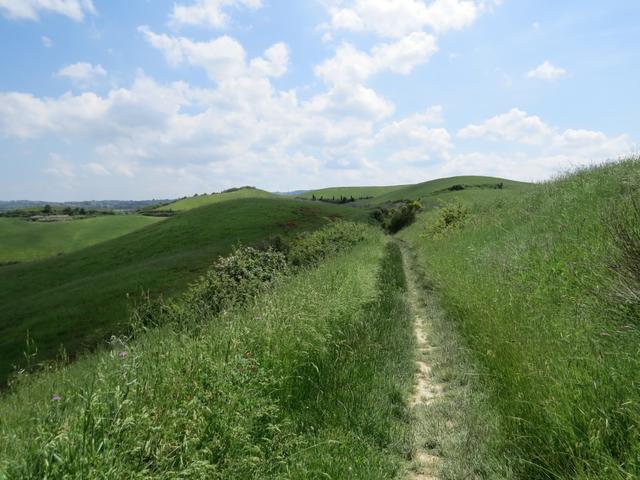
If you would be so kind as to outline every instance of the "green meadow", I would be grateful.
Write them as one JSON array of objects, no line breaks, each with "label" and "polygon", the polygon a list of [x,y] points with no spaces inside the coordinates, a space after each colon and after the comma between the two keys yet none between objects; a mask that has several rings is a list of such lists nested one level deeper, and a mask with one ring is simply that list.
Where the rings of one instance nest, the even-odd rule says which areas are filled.
[{"label": "green meadow", "polygon": [[159,221],[159,218],[131,215],[115,215],[101,216],[77,220],[54,222],[40,222],[28,221],[21,218],[0,218],[0,263],[21,262],[36,260],[56,255],[68,253],[106,241],[116,238]]},{"label": "green meadow", "polygon": [[[12,365],[54,358],[61,343],[72,356],[14,377],[0,399],[0,479],[130,478],[139,479],[525,479],[629,480],[640,477],[640,332],[640,160],[634,158],[572,172],[545,183],[530,184],[489,177],[454,177],[408,186],[366,191],[371,198],[345,206],[239,190],[230,194],[258,196],[207,203],[102,243],[59,256],[0,268],[0,346],[5,379]],[[399,212],[406,212],[399,232],[393,235],[379,227]],[[38,354],[23,356],[27,331]],[[336,191],[355,198],[361,188]]]}]

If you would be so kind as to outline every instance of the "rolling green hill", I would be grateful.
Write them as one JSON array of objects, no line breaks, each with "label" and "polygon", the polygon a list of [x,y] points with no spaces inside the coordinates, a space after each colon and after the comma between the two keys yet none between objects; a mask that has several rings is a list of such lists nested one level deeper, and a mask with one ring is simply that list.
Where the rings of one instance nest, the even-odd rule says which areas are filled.
[{"label": "rolling green hill", "polygon": [[308,203],[284,198],[245,198],[193,209],[112,240],[65,255],[23,264],[0,267],[0,382],[5,380],[15,364],[22,364],[25,341],[28,331],[38,347],[38,359],[52,358],[62,343],[70,356],[94,346],[107,336],[121,331],[128,321],[128,295],[138,298],[144,288],[155,294],[170,295],[185,289],[190,281],[206,270],[215,258],[230,251],[233,245],[240,243],[250,244],[273,235],[293,235],[301,231],[314,229],[326,223],[328,219],[341,217],[355,219],[367,218],[365,212],[333,205]]},{"label": "rolling green hill", "polygon": [[189,210],[207,205],[234,200],[248,198],[276,198],[279,196],[263,190],[253,188],[241,188],[231,192],[218,193],[209,195],[200,195],[176,201],[176,202],[156,208],[155,211],[168,211],[177,212]]},{"label": "rolling green hill", "polygon": [[[530,184],[508,180],[500,178],[479,176],[458,176],[456,177],[444,178],[411,185],[396,189],[378,196],[370,200],[364,200],[358,203],[361,205],[381,205],[387,203],[391,203],[402,200],[422,200],[428,208],[429,197],[437,196],[441,199],[460,196],[461,192],[463,196],[475,191],[495,189],[498,185],[502,185],[502,189],[512,189],[524,187]],[[456,186],[461,186],[465,189],[455,190]]]},{"label": "rolling green hill", "polygon": [[43,258],[63,253],[67,253],[118,237],[143,227],[155,223],[161,219],[136,215],[109,215],[77,220],[58,222],[33,222],[18,218],[0,218],[0,263],[29,261]]},{"label": "rolling green hill", "polygon": [[399,185],[401,186],[374,186],[360,187],[356,186],[352,187],[343,187],[327,188],[308,191],[298,195],[299,198],[312,199],[314,196],[318,199],[323,198],[329,200],[333,198],[339,199],[341,197],[353,197],[356,199],[362,198],[377,197],[381,195],[388,194],[407,186]]}]

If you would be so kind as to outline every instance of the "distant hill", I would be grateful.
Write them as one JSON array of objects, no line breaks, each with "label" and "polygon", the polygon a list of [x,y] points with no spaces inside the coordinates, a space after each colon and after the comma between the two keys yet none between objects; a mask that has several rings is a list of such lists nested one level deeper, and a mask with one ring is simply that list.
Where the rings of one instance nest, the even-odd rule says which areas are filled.
[{"label": "distant hill", "polygon": [[443,178],[397,188],[383,194],[376,196],[372,199],[359,202],[359,204],[380,205],[391,203],[403,200],[422,200],[423,203],[436,196],[446,198],[448,194],[467,195],[471,196],[475,193],[482,190],[499,189],[508,189],[521,188],[531,184],[494,177],[476,176],[456,176],[458,177]]},{"label": "distant hill", "polygon": [[317,200],[322,198],[326,200],[338,199],[344,197],[358,199],[375,197],[396,191],[397,190],[406,187],[404,184],[399,186],[364,186],[342,187],[327,188],[315,190],[306,191],[298,195],[300,198],[311,199],[315,197]]},{"label": "distant hill", "polygon": [[157,295],[173,295],[185,289],[192,280],[205,271],[218,256],[226,254],[238,243],[251,244],[274,235],[290,236],[302,231],[316,229],[333,218],[366,219],[367,211],[319,203],[314,203],[274,196],[275,198],[239,198],[190,210],[120,237],[68,254],[34,262],[0,267],[0,385],[5,381],[13,365],[22,365],[27,331],[36,343],[40,360],[52,358],[62,344],[72,357],[83,350],[92,348],[112,334],[121,333],[128,322],[128,295],[135,299],[145,290]]},{"label": "distant hill", "polygon": [[166,198],[165,200],[144,200],[140,201],[132,200],[95,200],[71,202],[58,202],[38,201],[24,200],[0,201],[0,212],[18,209],[29,208],[43,207],[47,205],[63,207],[80,208],[84,208],[88,210],[108,210],[133,211],[154,205],[172,202]]},{"label": "distant hill", "polygon": [[259,189],[251,187],[243,187],[238,189],[234,189],[220,193],[205,195],[199,195],[179,200],[169,204],[158,207],[154,211],[165,211],[176,212],[189,210],[207,205],[234,200],[246,198],[277,198],[278,195]]}]

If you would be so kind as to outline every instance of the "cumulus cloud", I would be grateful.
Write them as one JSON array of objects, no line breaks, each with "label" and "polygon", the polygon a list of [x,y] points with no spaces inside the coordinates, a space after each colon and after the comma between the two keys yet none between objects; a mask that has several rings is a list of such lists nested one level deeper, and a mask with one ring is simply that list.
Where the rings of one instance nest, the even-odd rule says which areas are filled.
[{"label": "cumulus cloud", "polygon": [[70,18],[76,21],[83,21],[86,14],[96,14],[96,10],[91,0],[0,0],[0,12],[7,18],[18,20],[38,20],[41,12],[52,13],[56,13]]},{"label": "cumulus cloud", "polygon": [[633,153],[633,145],[628,135],[609,136],[602,132],[584,129],[567,129],[563,131],[544,122],[540,117],[529,115],[525,112],[516,108],[508,112],[488,119],[480,124],[470,125],[460,130],[457,135],[462,141],[485,141],[489,144],[475,145],[474,149],[482,149],[479,151],[460,153],[450,159],[447,173],[464,171],[480,173],[484,172],[509,178],[516,177],[525,180],[538,180],[546,178],[553,174],[578,166],[594,164],[628,155]]},{"label": "cumulus cloud", "polygon": [[538,145],[544,142],[553,131],[549,126],[544,123],[540,117],[536,116],[530,116],[525,112],[519,109],[515,108],[508,112],[488,119],[480,124],[471,124],[462,129],[458,133],[458,137],[462,139],[483,138],[493,141],[499,141],[518,142],[533,145]]},{"label": "cumulus cloud", "polygon": [[227,8],[240,6],[255,9],[262,7],[262,0],[198,0],[188,5],[184,4],[175,4],[170,19],[170,24],[177,27],[188,25],[202,26],[216,28],[222,28],[228,25],[229,19],[228,15],[225,11]]},{"label": "cumulus cloud", "polygon": [[562,68],[554,66],[550,61],[546,61],[537,67],[531,70],[527,74],[527,78],[537,79],[545,81],[553,81],[558,79],[567,75],[567,71]]},{"label": "cumulus cloud", "polygon": [[68,78],[70,80],[76,85],[82,87],[88,87],[95,83],[99,78],[107,76],[107,72],[100,64],[94,65],[84,62],[80,62],[74,64],[68,65],[62,68],[57,72],[57,76]]},{"label": "cumulus cloud", "polygon": [[373,75],[386,70],[396,73],[406,75],[419,65],[425,63],[437,51],[436,40],[434,36],[421,32],[415,32],[393,43],[379,44],[373,47],[369,53],[360,50],[348,43],[344,43],[337,48],[334,56],[326,60],[315,68],[316,75],[328,83],[336,85],[349,84],[355,82],[363,82]]},{"label": "cumulus cloud", "polygon": [[392,37],[399,38],[411,33],[428,29],[438,34],[451,30],[456,30],[471,25],[489,4],[496,3],[479,0],[435,0],[428,2],[421,0],[355,0],[348,2],[333,0],[328,3],[330,21],[322,28],[333,30],[343,30],[355,32],[369,32],[385,37]]},{"label": "cumulus cloud", "polygon": [[261,77],[281,77],[287,72],[289,61],[289,49],[285,43],[278,43],[267,49],[263,57],[256,58],[247,63],[246,53],[242,45],[237,40],[225,35],[207,42],[198,42],[186,37],[155,33],[146,26],[140,26],[139,30],[150,45],[162,52],[170,65],[175,67],[184,63],[204,69],[212,80],[223,82],[248,76]]}]

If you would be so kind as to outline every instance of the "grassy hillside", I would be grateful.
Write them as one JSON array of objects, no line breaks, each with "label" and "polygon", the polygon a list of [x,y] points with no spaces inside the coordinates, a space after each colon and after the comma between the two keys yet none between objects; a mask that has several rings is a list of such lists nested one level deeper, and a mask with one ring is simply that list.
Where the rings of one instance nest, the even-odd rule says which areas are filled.
[{"label": "grassy hillside", "polygon": [[638,355],[640,314],[640,201],[637,188],[640,183],[640,162],[636,160],[590,169],[529,189],[505,191],[500,196],[490,195],[467,203],[468,207],[435,210],[422,215],[418,222],[400,235],[413,244],[426,271],[430,273],[451,320],[455,322],[483,370],[483,378],[504,421],[500,441],[509,447],[518,478],[632,479],[640,476],[640,429],[640,359]]},{"label": "grassy hillside", "polygon": [[157,211],[170,211],[177,212],[189,210],[207,205],[217,204],[216,203],[248,198],[277,198],[278,196],[260,189],[248,188],[242,188],[232,192],[220,193],[208,195],[200,195],[177,201],[168,205],[162,206],[155,209]]},{"label": "grassy hillside", "polygon": [[333,198],[347,197],[348,198],[352,196],[356,199],[361,198],[375,197],[386,194],[405,187],[406,186],[391,186],[345,187],[338,187],[321,189],[308,191],[297,196],[301,198],[312,199],[314,195],[318,199],[323,198],[329,200]]},{"label": "grassy hillside", "polygon": [[0,401],[0,478],[15,479],[57,478],[222,479],[386,479],[400,476],[411,445],[408,410],[404,399],[408,397],[413,375],[412,327],[405,296],[406,286],[398,247],[386,246],[381,232],[370,229],[366,241],[349,254],[331,258],[316,269],[306,269],[245,307],[203,321],[187,304],[179,311],[177,325],[152,330],[132,343],[114,343],[112,350],[89,356],[64,370],[34,378]]},{"label": "grassy hillside", "polygon": [[109,215],[78,220],[59,222],[33,222],[18,218],[0,218],[0,263],[20,261],[19,262],[35,260],[63,253],[67,253],[118,237],[143,227],[155,223],[160,219],[136,215]]},{"label": "grassy hillside", "polygon": [[[429,201],[432,197],[437,196],[445,201],[449,198],[457,197],[462,194],[471,197],[479,191],[492,189],[501,184],[503,189],[513,189],[520,188],[529,184],[493,177],[471,176],[457,176],[459,177],[444,178],[407,186],[383,194],[375,197],[374,199],[357,202],[361,205],[380,205],[402,200],[421,200],[426,207],[430,206],[433,202]],[[465,190],[455,191],[448,190],[456,186],[462,186]]]},{"label": "grassy hillside", "polygon": [[136,299],[144,288],[155,294],[173,294],[186,288],[187,284],[206,269],[215,258],[230,251],[234,244],[255,242],[273,235],[293,235],[301,231],[314,229],[326,223],[329,217],[366,218],[365,212],[342,207],[277,198],[273,199],[241,199],[194,209],[123,236],[70,254],[25,264],[0,267],[0,381],[4,381],[15,364],[23,364],[26,338],[29,331],[38,349],[37,359],[52,358],[62,343],[70,354],[92,347],[109,335],[120,331],[127,322],[128,294]]}]

